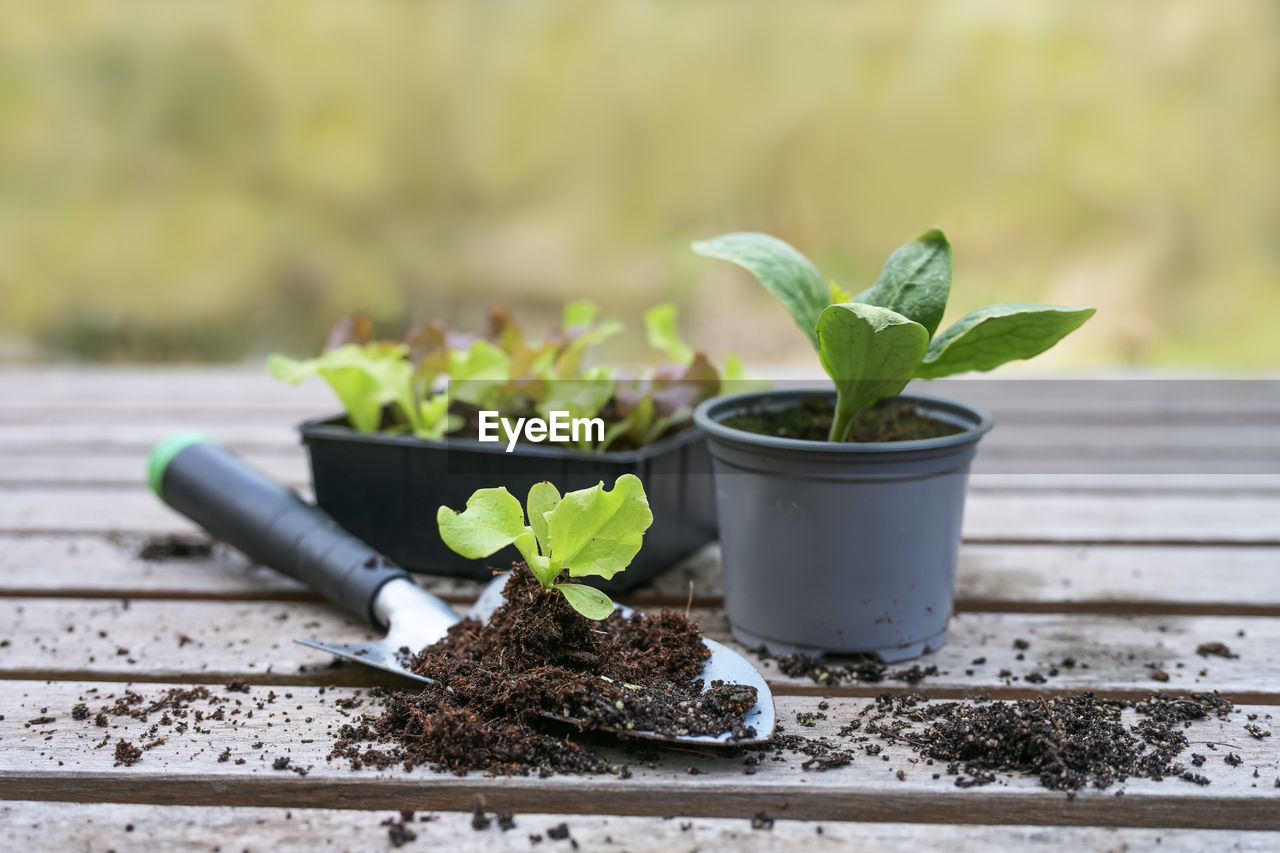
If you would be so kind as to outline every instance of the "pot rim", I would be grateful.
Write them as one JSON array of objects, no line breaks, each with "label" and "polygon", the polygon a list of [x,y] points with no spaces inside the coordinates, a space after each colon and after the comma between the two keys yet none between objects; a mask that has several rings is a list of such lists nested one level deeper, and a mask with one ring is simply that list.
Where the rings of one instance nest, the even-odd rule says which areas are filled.
[{"label": "pot rim", "polygon": [[891,399],[911,401],[929,410],[928,414],[958,426],[967,426],[963,432],[931,438],[884,442],[833,442],[769,436],[737,429],[724,425],[721,420],[760,402],[817,396],[835,398],[835,389],[810,388],[775,391],[751,391],[714,397],[699,404],[694,413],[693,421],[709,438],[743,445],[806,453],[858,455],[885,455],[925,450],[936,450],[975,442],[993,428],[994,420],[988,412],[982,409],[942,398],[913,394],[900,394]]}]

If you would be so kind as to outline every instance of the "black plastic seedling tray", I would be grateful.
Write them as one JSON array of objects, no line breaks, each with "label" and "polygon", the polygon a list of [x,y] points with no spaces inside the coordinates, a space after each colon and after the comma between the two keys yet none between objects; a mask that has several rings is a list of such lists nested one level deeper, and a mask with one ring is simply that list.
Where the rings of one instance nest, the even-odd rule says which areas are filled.
[{"label": "black plastic seedling tray", "polygon": [[299,428],[310,455],[316,502],[346,529],[396,563],[413,572],[480,579],[491,577],[491,567],[506,568],[519,556],[513,546],[483,560],[467,560],[443,546],[435,522],[437,508],[444,505],[461,510],[474,490],[503,485],[523,503],[532,484],[545,480],[554,484],[562,493],[604,482],[608,489],[621,474],[632,473],[643,481],[654,518],[640,552],[630,567],[610,581],[592,578],[591,582],[607,592],[621,592],[647,582],[685,556],[717,537],[714,484],[705,436],[694,426],[639,450],[592,453],[544,445],[522,444],[508,454],[503,443],[488,444],[468,439],[426,441],[409,436],[356,432],[342,415],[303,423]]}]

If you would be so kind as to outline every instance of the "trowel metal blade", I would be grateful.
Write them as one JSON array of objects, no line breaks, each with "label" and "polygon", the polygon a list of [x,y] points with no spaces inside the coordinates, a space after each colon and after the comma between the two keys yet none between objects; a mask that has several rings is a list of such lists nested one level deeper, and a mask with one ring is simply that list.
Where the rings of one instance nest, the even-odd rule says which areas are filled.
[{"label": "trowel metal blade", "polygon": [[379,641],[357,644],[332,644],[304,638],[294,638],[296,643],[317,649],[343,659],[388,671],[407,678],[430,684],[430,679],[417,674],[408,669],[401,661],[403,654],[398,646],[393,648],[391,643]]}]

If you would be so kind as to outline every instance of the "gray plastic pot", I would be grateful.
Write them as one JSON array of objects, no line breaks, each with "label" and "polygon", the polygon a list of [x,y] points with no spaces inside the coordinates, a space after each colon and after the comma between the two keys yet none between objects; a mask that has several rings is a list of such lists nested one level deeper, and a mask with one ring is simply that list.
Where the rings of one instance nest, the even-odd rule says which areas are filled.
[{"label": "gray plastic pot", "polygon": [[947,400],[905,395],[921,412],[965,428],[964,432],[937,438],[883,443],[834,443],[765,436],[726,427],[721,421],[750,411],[787,409],[821,392],[794,390],[730,395],[707,400],[695,411],[695,422],[708,436],[715,478],[727,612],[736,640],[752,648],[766,647],[773,654],[871,653],[888,663],[913,658],[943,645],[954,596],[954,579],[969,468],[980,438],[994,425],[988,414]]}]

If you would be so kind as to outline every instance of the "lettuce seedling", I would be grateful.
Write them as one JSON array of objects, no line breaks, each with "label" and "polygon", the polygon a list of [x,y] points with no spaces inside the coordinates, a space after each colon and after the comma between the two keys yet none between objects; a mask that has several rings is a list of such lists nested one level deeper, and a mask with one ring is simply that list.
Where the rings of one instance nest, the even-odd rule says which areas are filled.
[{"label": "lettuce seedling", "polygon": [[517,498],[501,487],[476,490],[461,513],[441,505],[436,517],[442,539],[449,548],[469,559],[484,558],[514,543],[534,575],[549,594],[560,593],[573,608],[588,619],[606,619],[615,607],[607,595],[588,585],[556,582],[564,570],[571,576],[611,578],[629,565],[641,547],[643,534],[653,519],[641,481],[632,474],[620,475],[610,492],[602,484],[561,495],[553,485],[544,481],[531,487],[526,503],[527,517]]},{"label": "lettuce seedling", "polygon": [[[414,325],[401,342],[374,341],[373,322],[359,314],[343,318],[333,329],[319,358],[303,361],[273,355],[268,364],[273,376],[294,383],[314,375],[324,376],[347,409],[349,422],[357,431],[410,431],[423,439],[438,439],[456,432],[480,411],[497,411],[510,421],[537,416],[549,420],[551,412],[566,412],[571,419],[603,418],[607,426],[602,441],[585,435],[576,445],[582,451],[606,451],[617,443],[639,448],[687,422],[697,404],[721,391],[720,374],[707,358],[679,337],[676,306],[662,303],[645,314],[645,330],[650,343],[671,361],[645,375],[629,376],[624,370],[588,364],[592,349],[623,330],[618,320],[600,317],[599,307],[588,299],[566,303],[559,325],[542,341],[529,340],[508,311],[498,306],[491,309],[484,334],[465,334],[438,320]],[[726,364],[725,378],[740,378],[742,366],[732,357]]]},{"label": "lettuce seedling", "polygon": [[399,344],[377,342],[364,344],[346,344],[327,350],[319,357],[307,360],[297,360],[276,354],[268,358],[268,369],[272,376],[295,385],[313,376],[320,376],[327,382],[345,407],[352,427],[361,432],[376,432],[381,426],[384,406],[391,403],[414,435],[427,439],[439,439],[449,430],[448,400],[444,394],[423,399],[412,390],[413,367],[405,358],[407,347]]},{"label": "lettuce seedling", "polygon": [[854,298],[824,277],[806,257],[783,241],[765,234],[735,233],[692,244],[695,253],[730,261],[749,270],[787,309],[818,351],[821,365],[836,385],[837,401],[829,441],[844,441],[858,412],[878,400],[898,394],[912,378],[931,379],[968,371],[986,371],[1012,360],[1027,359],[1045,351],[1092,316],[1096,309],[1032,304],[1000,304],[974,310],[935,337],[949,298],[952,274],[952,249],[944,234],[935,228],[891,253],[874,285]]}]

